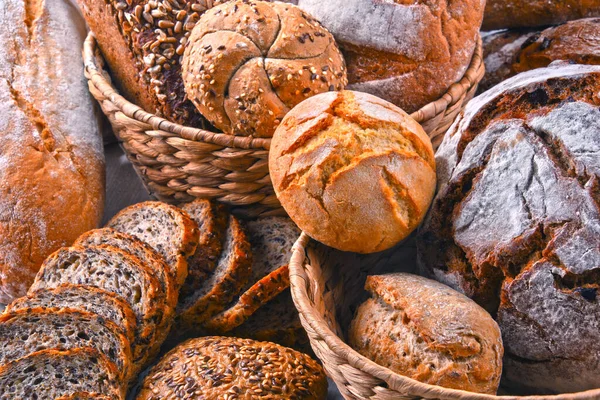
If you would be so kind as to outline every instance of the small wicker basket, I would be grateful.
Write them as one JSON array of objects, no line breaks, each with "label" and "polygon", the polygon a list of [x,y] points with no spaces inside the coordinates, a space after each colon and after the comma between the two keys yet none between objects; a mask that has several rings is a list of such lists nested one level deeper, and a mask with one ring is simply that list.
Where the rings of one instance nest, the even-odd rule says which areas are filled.
[{"label": "small wicker basket", "polygon": [[[100,104],[125,152],[150,193],[160,200],[173,203],[190,201],[196,198],[211,198],[230,205],[233,211],[248,217],[275,215],[284,213],[274,193],[268,171],[268,153],[271,139],[242,137],[178,125],[145,111],[122,97],[111,83],[110,77],[104,68],[104,61],[97,47],[94,35],[90,33],[85,41],[83,52],[85,71],[91,93]],[[481,39],[478,44],[470,65],[462,79],[451,87],[442,97],[412,114],[429,134],[436,149],[446,131],[466,102],[472,98],[484,73]]]},{"label": "small wicker basket", "polygon": [[514,399],[541,400],[600,399],[600,389],[577,393],[552,396],[495,396],[445,388],[422,383],[400,375],[362,356],[345,343],[343,327],[348,327],[356,309],[365,300],[367,295],[363,288],[367,275],[396,271],[401,267],[404,272],[414,272],[416,255],[415,243],[412,237],[403,243],[385,252],[367,255],[360,255],[335,251],[311,239],[303,232],[293,247],[293,253],[289,265],[292,297],[299,312],[301,322],[307,333],[314,352],[322,362],[329,377],[334,380],[344,398],[360,400],[367,399],[380,400],[407,399],[482,400],[510,400]]}]

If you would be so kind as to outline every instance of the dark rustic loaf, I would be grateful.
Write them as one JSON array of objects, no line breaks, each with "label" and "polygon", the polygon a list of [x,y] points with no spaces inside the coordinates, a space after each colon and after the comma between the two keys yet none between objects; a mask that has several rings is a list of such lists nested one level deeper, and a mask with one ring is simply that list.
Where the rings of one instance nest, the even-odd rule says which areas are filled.
[{"label": "dark rustic loaf", "polygon": [[491,30],[522,27],[526,28],[551,25],[563,23],[572,20],[589,17],[596,17],[600,16],[600,0],[562,0],[558,1],[538,0],[487,0],[485,10],[482,29],[487,30]]},{"label": "dark rustic loaf", "polygon": [[43,308],[34,308],[6,313],[0,315],[0,365],[25,356],[36,351],[49,349],[66,350],[84,347],[93,348],[105,355],[117,368],[121,380],[125,385],[132,377],[132,363],[131,344],[114,323],[94,314],[70,309],[55,310]]},{"label": "dark rustic loaf", "polygon": [[160,333],[157,329],[163,321],[166,299],[160,283],[151,269],[141,263],[131,255],[116,248],[106,247],[74,247],[61,249],[48,258],[42,266],[30,290],[30,295],[40,290],[51,289],[67,283],[90,285],[116,294],[128,302],[136,315],[137,331],[133,354],[135,367],[140,369],[151,355],[159,348],[161,343],[157,343],[156,338]]},{"label": "dark rustic loaf", "polygon": [[103,228],[89,231],[79,237],[73,246],[83,246],[81,247],[94,246],[102,246],[106,245],[118,248],[136,257],[142,263],[155,273],[161,284],[166,297],[169,308],[166,312],[172,313],[177,304],[178,299],[177,284],[173,276],[170,272],[170,267],[166,264],[165,259],[146,243],[131,235],[116,230],[111,228]]},{"label": "dark rustic loaf", "polygon": [[169,272],[179,288],[185,280],[187,275],[187,257],[194,253],[198,242],[199,232],[196,223],[182,210],[174,206],[159,201],[147,201],[130,206],[122,210],[108,222],[107,226],[114,229],[131,235],[148,244],[163,256],[170,268]]},{"label": "dark rustic loaf", "polygon": [[497,324],[486,311],[464,295],[438,282],[412,274],[395,273],[368,277],[365,286],[372,296],[359,307],[349,329],[348,336],[349,344],[360,353],[375,362],[397,373],[429,384],[480,393],[496,394],[501,379],[503,348],[500,330]]},{"label": "dark rustic loaf", "polygon": [[505,379],[512,389],[540,393],[574,392],[600,387],[600,342],[597,337],[600,324],[600,165],[600,66],[571,65],[559,63],[546,68],[522,73],[502,83],[471,101],[462,115],[448,132],[437,154],[438,176],[438,193],[419,237],[419,263],[423,272],[464,292],[497,316],[505,347]]},{"label": "dark rustic loaf", "polygon": [[287,112],[309,96],[328,91],[343,90],[347,82],[345,63],[332,35],[316,20],[296,6],[279,2],[244,0],[234,0],[212,8],[201,17],[189,38],[182,61],[182,74],[187,96],[210,123],[225,133],[257,137],[271,137]]},{"label": "dark rustic loaf", "polygon": [[199,330],[204,322],[225,308],[241,290],[247,282],[251,273],[252,257],[250,245],[243,227],[237,218],[230,214],[229,223],[224,240],[223,250],[215,269],[192,296],[187,299],[185,303],[180,303],[180,311],[177,316],[179,325],[188,330]]},{"label": "dark rustic loaf", "polygon": [[145,379],[137,399],[142,400],[157,400],[176,396],[183,399],[206,398],[206,399],[233,398],[245,399],[270,398],[321,400],[326,399],[327,389],[327,380],[322,367],[307,355],[276,344],[245,339],[209,336],[190,340],[173,349],[153,368]]},{"label": "dark rustic loaf", "polygon": [[92,286],[66,284],[53,289],[40,290],[16,300],[6,307],[5,313],[11,313],[22,310],[26,312],[41,307],[57,312],[66,309],[73,309],[95,314],[114,324],[128,339],[131,345],[135,342],[136,326],[136,317],[130,305],[118,295]]},{"label": "dark rustic loaf", "polygon": [[301,233],[293,221],[285,217],[270,217],[248,222],[247,230],[252,250],[252,272],[248,282],[242,290],[242,294],[222,312],[216,315],[206,323],[205,328],[210,331],[222,333],[227,332],[240,325],[258,309],[289,287],[289,271],[287,265],[291,257],[293,245]]},{"label": "dark rustic loaf", "polygon": [[104,201],[104,155],[94,107],[83,72],[81,50],[86,34],[83,21],[76,8],[68,2],[49,0],[2,0],[0,18],[0,113],[2,117],[0,123],[0,303],[5,304],[26,293],[44,259],[60,247],[69,245],[82,233],[99,225],[102,216]]},{"label": "dark rustic loaf", "polygon": [[80,348],[65,351],[53,350],[43,350],[0,366],[0,400],[30,399],[45,400],[52,400],[78,392],[89,392],[100,393],[107,396],[113,400],[121,400],[125,398],[125,387],[120,384],[117,370],[114,364],[95,349],[87,348]]},{"label": "dark rustic loaf", "polygon": [[548,66],[552,62],[558,60],[565,60],[580,64],[600,65],[600,18],[590,18],[572,21],[558,26],[549,28],[542,31],[505,31],[488,34],[484,38],[484,60],[486,68],[486,73],[478,89],[481,93],[502,81],[521,72]]},{"label": "dark rustic loaf", "polygon": [[215,268],[223,247],[223,239],[227,228],[228,214],[223,204],[203,199],[197,199],[197,200],[181,205],[181,209],[188,213],[192,220],[197,223],[200,234],[196,250],[192,255],[188,257],[188,275],[180,292],[180,302],[185,303],[187,298],[192,295],[202,284],[208,275],[213,272]]},{"label": "dark rustic loaf", "polygon": [[410,113],[441,97],[451,85],[462,78],[469,65],[478,40],[479,30],[482,20],[485,1],[479,0],[446,1],[440,0],[383,1],[379,0],[299,0],[298,5],[317,19],[334,35],[344,54],[347,63],[349,85],[346,89],[366,92],[391,102]]}]

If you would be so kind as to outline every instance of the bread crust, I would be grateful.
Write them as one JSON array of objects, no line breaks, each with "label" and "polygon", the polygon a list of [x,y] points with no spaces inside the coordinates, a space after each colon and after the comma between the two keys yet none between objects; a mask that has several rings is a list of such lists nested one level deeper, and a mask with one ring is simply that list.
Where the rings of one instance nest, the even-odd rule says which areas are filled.
[{"label": "bread crust", "polygon": [[269,168],[275,191],[284,208],[297,225],[310,236],[323,243],[340,250],[367,253],[381,251],[391,247],[409,235],[421,222],[435,191],[435,164],[431,142],[420,125],[400,109],[385,101],[364,93],[345,91],[321,94],[304,101],[288,114],[274,136],[269,157]]},{"label": "bread crust", "polygon": [[278,2],[271,3],[264,1],[237,0],[212,8],[204,14],[192,32],[182,60],[183,80],[188,97],[205,117],[216,127],[226,133],[258,137],[271,137],[277,126],[288,111],[309,96],[328,91],[343,89],[347,82],[344,60],[331,34],[314,19],[295,6]]},{"label": "bread crust", "polygon": [[559,24],[572,20],[583,18],[600,16],[600,1],[596,0],[565,0],[549,2],[542,0],[487,0],[486,3],[483,24],[483,30],[492,30],[524,27],[526,28]]},{"label": "bread crust", "polygon": [[457,1],[421,0],[406,2],[400,1],[352,0],[299,0],[298,5],[316,18],[334,35],[345,56],[348,70],[348,89],[370,93],[395,104],[410,113],[441,97],[451,85],[462,78],[469,65],[476,45],[483,16],[484,1],[479,0]]},{"label": "bread crust", "polygon": [[496,315],[503,333],[507,364],[506,383],[513,389],[521,392],[552,393],[575,392],[598,387],[598,359],[600,351],[596,333],[590,334],[588,328],[600,324],[600,314],[596,294],[600,287],[600,223],[598,181],[600,174],[598,151],[600,124],[600,67],[559,63],[546,68],[525,72],[503,82],[474,99],[449,131],[438,151],[438,193],[418,239],[419,264],[423,272],[462,291]]},{"label": "bread crust", "polygon": [[68,3],[54,0],[33,1],[7,0],[3,2],[1,42],[4,50],[0,54],[0,112],[3,116],[0,122],[0,281],[0,303],[7,303],[25,294],[43,260],[54,251],[73,242],[79,234],[95,227],[100,223],[104,201],[104,155],[93,104],[83,75],[81,49],[86,34],[76,8]]},{"label": "bread crust", "polygon": [[[229,390],[236,390],[235,396],[241,400],[263,397],[272,398],[300,398],[310,400],[325,399],[327,391],[327,380],[322,367],[308,356],[291,349],[271,343],[244,339],[211,336],[189,340],[170,351],[150,372],[144,381],[137,399],[142,400],[156,400],[164,398],[172,398],[175,394],[192,387],[196,389],[194,395],[206,398],[219,398],[227,395]],[[261,373],[270,378],[256,382],[251,378]],[[176,379],[180,374],[186,375],[186,380]],[[189,363],[194,368],[186,368]],[[220,385],[215,385],[214,381],[219,381]],[[228,379],[218,378],[225,375]]]}]

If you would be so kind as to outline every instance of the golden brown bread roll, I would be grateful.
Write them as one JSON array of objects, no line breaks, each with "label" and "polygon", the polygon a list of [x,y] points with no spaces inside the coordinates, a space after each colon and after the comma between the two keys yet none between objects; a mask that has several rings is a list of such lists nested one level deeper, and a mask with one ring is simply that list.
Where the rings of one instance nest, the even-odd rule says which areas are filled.
[{"label": "golden brown bread roll", "polygon": [[193,31],[182,60],[183,79],[188,97],[198,109],[212,124],[223,132],[258,137],[271,137],[275,129],[287,112],[297,104],[309,96],[328,91],[343,89],[346,83],[345,63],[332,35],[311,17],[294,5],[261,1],[236,0],[211,9],[204,14]]},{"label": "golden brown bread roll", "polygon": [[344,91],[321,94],[304,101],[288,113],[274,135],[269,158],[270,173],[278,199],[294,222],[309,235],[327,245],[341,250],[368,253],[387,249],[406,237],[418,226],[431,202],[435,188],[435,163],[431,142],[419,124],[394,105],[369,94],[358,92]]},{"label": "golden brown bread roll", "polygon": [[589,17],[596,17],[600,16],[600,0],[522,0],[487,0],[482,28],[485,30],[491,30],[522,27],[527,28],[563,23],[572,20]]},{"label": "golden brown bread roll", "polygon": [[469,391],[491,394],[496,394],[502,373],[503,345],[499,327],[486,311],[464,295],[442,284],[416,275],[397,273],[367,277],[366,288],[373,296],[359,307],[349,330],[349,342],[352,347],[367,358],[398,373],[428,384]]},{"label": "golden brown bread roll", "polygon": [[344,53],[348,69],[349,89],[368,92],[393,103],[410,113],[439,98],[447,91],[448,87],[462,78],[470,63],[477,42],[485,4],[483,0],[465,0],[459,1],[425,0],[404,1],[398,0],[299,0],[298,5],[319,20],[335,37]]},{"label": "golden brown bread roll", "polygon": [[0,56],[0,176],[0,303],[6,303],[26,293],[44,259],[58,248],[71,244],[80,234],[97,226],[102,216],[104,197],[104,154],[93,104],[83,75],[81,49],[86,34],[83,21],[74,6],[55,0],[30,1],[14,0],[2,0],[0,38],[3,47]]}]

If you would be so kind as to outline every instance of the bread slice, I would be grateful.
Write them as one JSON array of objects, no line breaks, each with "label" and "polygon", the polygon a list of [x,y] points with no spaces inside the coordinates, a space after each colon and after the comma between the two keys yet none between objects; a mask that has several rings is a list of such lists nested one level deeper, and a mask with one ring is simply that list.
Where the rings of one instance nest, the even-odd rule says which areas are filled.
[{"label": "bread slice", "polygon": [[182,311],[178,316],[179,322],[184,329],[191,330],[198,330],[205,321],[224,309],[227,304],[238,294],[247,282],[251,273],[251,252],[250,245],[245,232],[239,220],[230,214],[228,227],[226,232],[223,251],[220,257],[215,270],[196,292],[183,304],[179,303]]},{"label": "bread slice", "polygon": [[137,369],[141,368],[160,344],[156,343],[157,328],[161,323],[166,305],[165,296],[159,281],[152,270],[124,251],[111,246],[93,247],[81,247],[77,246],[59,250],[46,259],[29,291],[30,295],[42,289],[52,289],[67,283],[90,285],[112,292],[126,300],[131,306],[136,316],[137,330],[133,353],[134,363]]},{"label": "bread slice", "polygon": [[199,232],[197,225],[185,212],[174,206],[161,202],[149,201],[136,204],[125,208],[109,221],[106,226],[134,236],[148,244],[163,256],[170,268],[170,272],[179,288],[184,282],[187,275],[187,258],[193,254],[198,244]]},{"label": "bread slice", "polygon": [[74,244],[84,247],[89,246],[98,246],[109,245],[120,249],[135,256],[143,263],[155,272],[161,283],[166,294],[166,298],[170,308],[174,309],[178,301],[177,284],[163,256],[161,255],[149,245],[132,235],[109,228],[102,228],[89,231],[80,236]]},{"label": "bread slice", "polygon": [[227,333],[227,335],[253,339],[263,341],[269,341],[293,348],[306,353],[311,353],[310,343],[307,335],[301,324],[298,313],[295,307],[289,290],[286,290],[264,306],[260,308],[241,325],[233,330]]},{"label": "bread slice", "polygon": [[129,303],[113,293],[91,286],[66,284],[53,289],[41,290],[26,296],[17,299],[6,307],[5,313],[10,313],[22,310],[29,310],[42,307],[56,312],[66,308],[89,312],[97,315],[115,324],[131,343],[134,344],[136,329],[136,317]]},{"label": "bread slice", "polygon": [[209,332],[224,333],[240,325],[258,309],[289,287],[289,271],[287,266],[292,254],[292,246],[300,235],[300,231],[291,219],[284,217],[271,217],[249,222],[247,228],[252,250],[253,259],[252,264],[252,274],[241,296],[224,311],[212,318],[206,323],[205,327]]},{"label": "bread slice", "polygon": [[68,309],[58,311],[42,308],[35,308],[0,314],[0,364],[5,364],[10,361],[23,357],[33,352],[46,349],[66,350],[75,348],[86,347],[94,348],[108,357],[116,365],[122,382],[128,382],[131,377],[132,365],[131,345],[128,339],[123,335],[115,324],[94,314]]},{"label": "bread slice", "polygon": [[188,276],[180,292],[180,299],[184,302],[188,297],[193,295],[202,285],[207,276],[213,272],[216,267],[217,262],[223,246],[223,240],[227,227],[228,215],[224,205],[204,199],[198,199],[192,202],[180,206],[197,223],[200,233],[198,245],[193,255],[188,258]]},{"label": "bread slice", "polygon": [[124,399],[124,388],[119,381],[116,366],[105,356],[93,348],[79,348],[65,351],[55,350],[44,350],[32,353],[24,357],[0,366],[0,400],[28,399],[51,400],[78,392],[84,392],[101,393],[114,400]]},{"label": "bread slice", "polygon": [[93,400],[91,399],[98,400],[109,400],[112,398],[109,396],[98,393],[82,392],[78,392],[71,394],[67,395],[54,399],[57,400]]}]

